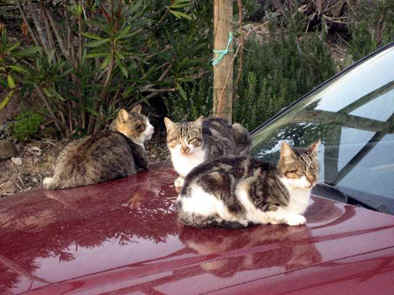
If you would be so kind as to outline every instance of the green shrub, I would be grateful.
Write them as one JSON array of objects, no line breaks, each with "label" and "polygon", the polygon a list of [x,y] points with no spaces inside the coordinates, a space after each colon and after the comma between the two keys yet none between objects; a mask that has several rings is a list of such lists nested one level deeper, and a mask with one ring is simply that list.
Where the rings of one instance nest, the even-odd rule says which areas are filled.
[{"label": "green shrub", "polygon": [[37,99],[37,104],[41,104],[45,110],[46,121],[53,122],[59,135],[63,137],[74,137],[80,134],[89,134],[100,130],[109,122],[120,107],[130,108],[133,104],[144,102],[153,106],[161,98],[168,98],[169,94],[179,93],[184,85],[191,81],[207,67],[210,54],[210,17],[211,5],[202,7],[196,1],[172,0],[161,1],[151,0],[124,1],[120,0],[102,1],[60,2],[56,5],[41,5],[34,0],[20,2],[20,8],[26,16],[26,22],[31,29],[26,39],[31,39],[40,49],[37,58],[24,61],[24,70],[20,81],[21,93],[30,98]]},{"label": "green shrub", "polygon": [[39,114],[31,111],[27,111],[21,113],[17,116],[12,128],[12,136],[16,138],[17,140],[22,141],[26,141],[34,137],[38,132],[43,121],[43,117]]},{"label": "green shrub", "polygon": [[361,0],[360,5],[352,10],[352,21],[349,26],[351,34],[351,39],[349,43],[349,51],[354,61],[356,61],[367,55],[375,50],[379,47],[394,41],[394,1],[371,1]]},{"label": "green shrub", "polygon": [[187,120],[196,120],[200,115],[207,116],[211,115],[213,103],[213,78],[212,71],[201,78],[193,81],[185,82],[178,84],[178,92],[170,93],[168,98],[165,101],[166,106],[172,120],[178,121]]},{"label": "green shrub", "polygon": [[262,44],[251,39],[246,43],[242,74],[233,108],[233,120],[243,124],[250,130],[277,113],[280,109],[289,104],[335,73],[335,67],[328,50],[317,34],[311,33],[300,41],[294,33],[289,33],[286,37],[283,33],[280,38],[271,40]]}]

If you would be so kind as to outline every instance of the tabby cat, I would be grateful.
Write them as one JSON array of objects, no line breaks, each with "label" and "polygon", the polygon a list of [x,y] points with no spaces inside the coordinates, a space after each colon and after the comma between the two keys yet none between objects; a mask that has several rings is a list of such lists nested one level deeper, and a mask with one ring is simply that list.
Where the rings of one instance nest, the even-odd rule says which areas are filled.
[{"label": "tabby cat", "polygon": [[251,141],[248,132],[244,127],[237,123],[231,125],[221,118],[205,118],[201,116],[196,121],[182,122],[175,123],[168,118],[164,119],[167,131],[167,145],[170,152],[173,166],[179,176],[175,181],[175,185],[178,190],[182,187],[184,178],[192,169],[201,163],[206,161],[210,161],[226,155],[234,155],[238,156],[245,155],[249,153]]},{"label": "tabby cat", "polygon": [[110,130],[107,130],[92,136],[88,136],[70,143],[66,146],[60,154],[56,162],[54,176],[50,178],[45,178],[43,182],[44,188],[51,189],[60,189],[87,185],[106,181],[127,176],[135,173],[140,169],[147,169],[147,161],[145,153],[144,142],[152,137],[154,130],[147,117],[141,114],[141,106],[137,105],[129,112],[123,109],[119,111],[117,117],[110,126]]},{"label": "tabby cat", "polygon": [[306,148],[293,149],[285,142],[281,144],[280,158],[276,167],[272,165],[250,157],[226,157],[202,164],[195,168],[186,176],[183,188],[177,200],[178,217],[182,223],[197,227],[203,227],[211,225],[217,225],[227,227],[246,227],[249,223],[256,224],[277,224],[300,225],[307,222],[303,214],[308,205],[312,187],[316,184],[319,169],[317,157],[319,141]]}]

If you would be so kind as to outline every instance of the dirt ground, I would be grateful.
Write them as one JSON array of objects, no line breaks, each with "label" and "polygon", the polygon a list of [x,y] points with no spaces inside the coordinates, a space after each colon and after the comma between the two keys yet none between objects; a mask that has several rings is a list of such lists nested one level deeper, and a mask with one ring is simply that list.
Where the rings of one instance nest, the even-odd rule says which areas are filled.
[{"label": "dirt ground", "polygon": [[[52,176],[55,161],[59,153],[69,141],[59,141],[48,139],[44,139],[39,141],[34,141],[24,144],[19,143],[15,146],[18,152],[16,156],[7,160],[0,160],[0,198],[22,192],[41,188],[43,179],[48,176]],[[151,141],[145,144],[150,164],[168,159],[168,150],[165,144],[165,135],[161,133],[155,134]]]}]

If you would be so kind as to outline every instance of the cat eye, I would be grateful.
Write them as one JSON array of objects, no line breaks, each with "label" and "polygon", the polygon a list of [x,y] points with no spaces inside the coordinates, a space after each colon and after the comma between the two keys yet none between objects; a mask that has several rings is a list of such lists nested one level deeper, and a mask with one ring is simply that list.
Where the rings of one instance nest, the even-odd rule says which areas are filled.
[{"label": "cat eye", "polygon": [[299,171],[296,170],[289,170],[291,171],[287,171],[285,174],[286,177],[291,178],[298,178],[300,177],[297,172]]},{"label": "cat eye", "polygon": [[191,140],[190,139],[189,144],[197,146],[201,144],[201,141],[198,139],[196,138]]},{"label": "cat eye", "polygon": [[137,131],[143,131],[144,129],[144,125],[142,124],[137,124],[135,127]]}]

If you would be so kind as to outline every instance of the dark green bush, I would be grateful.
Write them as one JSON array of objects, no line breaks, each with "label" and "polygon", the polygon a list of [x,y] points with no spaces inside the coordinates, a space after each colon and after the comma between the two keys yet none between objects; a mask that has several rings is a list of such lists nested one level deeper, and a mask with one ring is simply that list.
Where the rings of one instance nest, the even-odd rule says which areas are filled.
[{"label": "dark green bush", "polygon": [[250,130],[276,113],[282,108],[301,96],[314,87],[334,74],[336,69],[324,42],[315,34],[311,34],[303,39],[299,41],[294,33],[290,33],[286,36],[282,35],[279,39],[274,39],[262,44],[252,40],[248,41],[246,45],[244,58],[243,71],[238,89],[237,97],[234,104],[234,120],[243,124]]},{"label": "dark green bush", "polygon": [[202,115],[207,117],[207,116],[211,115],[213,103],[213,76],[211,71],[201,78],[192,81],[180,83],[178,86],[178,91],[169,95],[168,99],[165,100],[166,106],[172,119],[176,121],[187,120],[193,120]]},{"label": "dark green bush", "polygon": [[[168,0],[164,1],[148,0],[125,1],[119,0],[105,1],[61,2],[55,5],[51,2],[46,6],[32,0],[21,2],[19,6],[20,15],[19,19],[30,27],[25,39],[36,44],[41,49],[36,58],[23,61],[23,70],[18,81],[23,94],[30,99],[35,99],[45,110],[46,120],[54,123],[59,135],[69,137],[91,133],[101,129],[109,122],[120,107],[128,108],[135,104],[143,102],[153,106],[157,103],[157,99],[177,99],[173,94],[180,93],[184,84],[193,80],[208,68],[208,61],[210,57],[210,5],[208,10],[195,1],[181,0]],[[0,65],[8,69],[13,62],[9,60],[10,64]],[[170,100],[169,105],[175,105]]]},{"label": "dark green bush", "polygon": [[379,47],[394,41],[394,1],[373,1],[361,0],[359,6],[352,10],[352,21],[349,26],[351,34],[351,39],[349,43],[349,51],[354,61],[356,61],[367,55],[375,50]]}]

